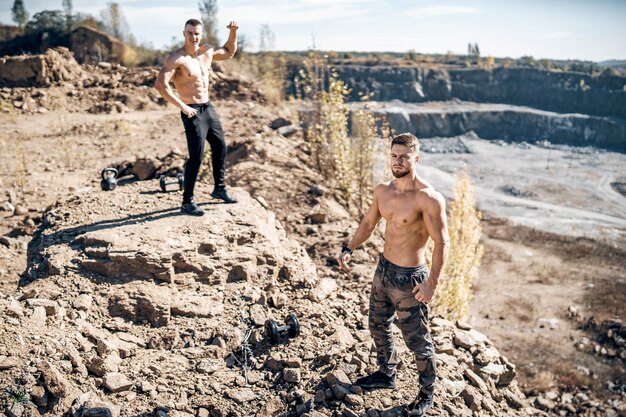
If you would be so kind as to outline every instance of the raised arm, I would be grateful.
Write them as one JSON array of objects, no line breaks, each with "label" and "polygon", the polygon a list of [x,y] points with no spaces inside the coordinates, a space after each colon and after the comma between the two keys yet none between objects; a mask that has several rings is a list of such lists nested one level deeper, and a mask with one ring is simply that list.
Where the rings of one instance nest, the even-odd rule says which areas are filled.
[{"label": "raised arm", "polygon": [[175,55],[169,55],[165,60],[164,64],[157,76],[155,84],[156,89],[167,101],[180,108],[185,115],[189,117],[192,117],[198,112],[186,104],[175,94],[170,84],[175,74],[177,67]]},{"label": "raised arm", "polygon": [[238,28],[236,21],[231,21],[227,27],[229,30],[229,35],[228,39],[224,45],[220,48],[214,49],[213,54],[213,60],[218,61],[230,59],[234,57],[237,49],[237,36],[236,32]]},{"label": "raised arm", "polygon": [[[375,188],[373,195],[373,202],[359,225],[354,235],[347,246],[350,251],[355,249],[362,244],[369,238],[381,219],[381,215],[378,204],[378,197],[382,189],[383,185],[380,185]],[[337,259],[341,268],[343,269],[347,269],[347,264],[350,259],[350,252],[346,251],[342,251],[342,252]]]},{"label": "raised arm", "polygon": [[445,210],[446,205],[443,197],[439,192],[435,192],[429,198],[425,207],[424,214],[425,224],[430,237],[434,242],[434,248],[432,256],[432,262],[430,274],[427,280],[415,287],[414,291],[416,300],[427,304],[432,298],[447,259],[450,243],[447,224],[447,218]]}]

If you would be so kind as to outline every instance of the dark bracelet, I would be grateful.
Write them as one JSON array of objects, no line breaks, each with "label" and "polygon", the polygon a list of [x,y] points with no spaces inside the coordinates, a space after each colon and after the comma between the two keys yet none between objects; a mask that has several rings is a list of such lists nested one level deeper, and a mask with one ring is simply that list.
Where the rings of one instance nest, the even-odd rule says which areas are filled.
[{"label": "dark bracelet", "polygon": [[353,251],[354,250],[352,250],[347,246],[343,246],[341,251],[342,253],[347,252],[348,252],[349,255],[352,255]]}]

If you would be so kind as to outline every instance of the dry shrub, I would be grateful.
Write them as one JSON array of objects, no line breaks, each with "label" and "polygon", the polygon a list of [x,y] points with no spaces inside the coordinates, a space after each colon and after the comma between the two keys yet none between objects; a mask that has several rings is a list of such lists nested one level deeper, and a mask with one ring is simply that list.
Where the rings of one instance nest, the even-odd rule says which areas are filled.
[{"label": "dry shrub", "polygon": [[346,84],[338,78],[337,73],[327,65],[327,61],[315,52],[311,52],[304,62],[304,69],[300,71],[294,82],[300,95],[308,105],[309,112],[307,116],[306,127],[306,138],[317,170],[327,179],[334,179],[339,187],[343,198],[347,203],[350,198],[352,175],[350,168],[350,139],[348,133],[349,107],[346,103],[346,99],[350,92]]},{"label": "dry shrub", "polygon": [[204,182],[209,180],[213,182],[213,175],[212,177],[213,172],[212,167],[212,153],[209,145],[206,142],[205,145],[202,162],[199,169],[198,176],[198,180]]},{"label": "dry shrub", "polygon": [[485,68],[490,70],[493,69],[493,68],[495,64],[495,59],[493,56],[489,55],[486,59],[485,64]]},{"label": "dry shrub", "polygon": [[539,392],[545,393],[554,387],[556,380],[555,376],[552,372],[548,371],[539,371],[533,378],[532,383],[532,387]]},{"label": "dry shrub", "polygon": [[450,204],[449,225],[449,230],[451,246],[445,270],[440,280],[436,293],[431,305],[435,313],[440,314],[450,319],[466,319],[469,314],[469,306],[472,296],[472,284],[477,275],[483,253],[483,248],[480,242],[482,227],[480,223],[481,215],[475,208],[475,197],[470,178],[465,168],[457,175],[454,192],[454,201]]},{"label": "dry shrub", "polygon": [[[125,66],[133,68],[145,66],[155,66],[162,65],[164,59],[168,52],[160,50],[155,49],[149,46],[145,46],[132,44],[125,44],[122,56],[121,63]],[[172,50],[176,49],[181,46],[175,45],[171,49]],[[167,48],[169,52],[170,48]]]},{"label": "dry shrub", "polygon": [[[353,110],[351,114],[351,153],[350,166],[354,176],[352,184],[352,200],[357,211],[362,216],[371,204],[374,178],[374,154],[382,149],[388,152],[390,140],[394,133],[386,120],[372,113],[370,107],[367,103],[362,107]],[[363,96],[361,100],[365,101],[369,100],[369,96]]]},{"label": "dry shrub", "polygon": [[23,194],[26,190],[27,181],[28,173],[28,169],[26,159],[26,153],[23,142],[23,139],[19,138],[16,141],[16,157],[17,163],[15,173],[15,185]]},{"label": "dry shrub", "polygon": [[328,57],[323,57],[313,50],[303,63],[304,67],[298,74],[294,81],[298,99],[302,100],[306,110],[304,124],[306,128],[305,135],[316,169],[340,192],[338,196],[348,208],[353,208],[362,215],[371,201],[373,174],[373,152],[377,138],[385,137],[390,134],[390,129],[386,128],[387,124],[377,119],[366,104],[352,112],[352,132],[349,131],[350,109],[347,103],[347,98],[350,92],[345,82],[339,79],[337,72],[328,64]]},{"label": "dry shrub", "polygon": [[257,54],[243,54],[240,59],[230,60],[224,63],[225,66],[243,76],[254,80],[258,83],[263,94],[270,103],[277,105],[282,104],[285,98],[285,94],[287,75],[287,60],[285,54],[278,52],[262,52]]},{"label": "dry shrub", "polygon": [[136,49],[128,45],[124,45],[124,49],[122,57],[122,64],[129,67],[136,67],[139,63],[139,57]]},{"label": "dry shrub", "polygon": [[282,103],[285,97],[286,77],[286,58],[283,53],[271,52],[266,52],[255,57],[253,61],[256,77],[260,83],[265,96],[269,102],[277,105]]},{"label": "dry shrub", "polygon": [[353,197],[360,215],[363,215],[366,209],[371,203],[372,199],[371,194],[373,187],[373,181],[372,174],[366,174],[369,172],[373,173],[373,155],[375,143],[372,136],[372,132],[377,132],[376,119],[372,113],[366,108],[360,108],[352,113],[352,124],[350,164],[357,175],[355,175],[353,187],[354,191]]},{"label": "dry shrub", "polygon": [[558,374],[557,379],[558,386],[562,389],[566,391],[572,391],[582,386],[588,386],[593,383],[590,377],[585,375],[578,371],[569,369],[571,370],[559,370]]}]

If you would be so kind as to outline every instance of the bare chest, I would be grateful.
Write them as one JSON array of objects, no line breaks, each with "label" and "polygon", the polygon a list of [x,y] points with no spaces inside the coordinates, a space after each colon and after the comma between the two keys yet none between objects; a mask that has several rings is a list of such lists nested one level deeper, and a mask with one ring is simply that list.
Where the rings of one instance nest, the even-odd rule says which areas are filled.
[{"label": "bare chest", "polygon": [[176,72],[175,78],[179,81],[185,82],[188,81],[207,81],[211,63],[210,57],[205,56],[201,56],[197,58],[187,56],[180,59],[179,65]]},{"label": "bare chest", "polygon": [[423,221],[423,214],[422,210],[417,203],[414,195],[399,195],[393,192],[389,192],[382,195],[379,201],[379,210],[383,218],[387,220],[388,223],[392,223],[398,225],[403,225],[407,226],[416,224]]}]

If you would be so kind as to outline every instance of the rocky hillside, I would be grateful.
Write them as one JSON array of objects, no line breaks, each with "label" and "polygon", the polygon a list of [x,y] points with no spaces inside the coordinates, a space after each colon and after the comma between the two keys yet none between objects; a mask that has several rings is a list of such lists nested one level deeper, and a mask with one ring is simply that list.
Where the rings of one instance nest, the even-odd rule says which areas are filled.
[{"label": "rocky hillside", "polygon": [[[380,393],[364,393],[350,382],[374,366],[375,359],[362,308],[365,304],[367,287],[358,292],[339,287],[333,278],[320,279],[310,258],[300,245],[287,237],[276,217],[242,189],[234,190],[241,203],[229,206],[212,201],[203,204],[208,214],[200,219],[178,215],[178,193],[160,194],[155,180],[124,185],[113,192],[99,192],[69,199],[48,210],[30,246],[29,270],[19,290],[3,299],[0,307],[5,318],[0,331],[0,372],[3,388],[25,391],[36,407],[9,406],[4,415],[121,415],[199,415],[312,415],[395,415],[417,393],[416,374],[409,353],[405,351],[399,389],[390,396]],[[485,336],[465,325],[434,318],[432,324],[441,374],[434,415],[529,415],[530,409],[515,381],[515,366],[500,354]],[[269,317],[282,323],[287,313],[297,313],[302,327],[301,336],[272,347],[264,339],[262,326]],[[206,185],[198,191],[208,194]]]},{"label": "rocky hillside", "polygon": [[[122,113],[134,110],[147,110],[163,108],[166,104],[153,87],[158,71],[156,67],[127,68],[121,65],[102,62],[95,65],[79,65],[70,51],[62,47],[47,50],[45,54],[0,57],[0,111],[7,113],[22,114],[43,113],[53,110],[63,110],[69,112],[110,113]],[[242,80],[225,72],[221,66],[215,64],[211,73],[212,98],[237,98],[243,100],[263,101],[262,94],[248,81]]]},{"label": "rocky hillside", "polygon": [[[228,179],[241,203],[228,206],[207,198],[212,187],[203,180],[198,187],[197,197],[208,213],[202,219],[179,216],[180,193],[161,193],[155,175],[178,172],[185,162],[182,153],[154,147],[151,154],[117,164],[128,176],[114,192],[97,191],[99,166],[112,149],[97,150],[102,138],[127,140],[143,152],[150,148],[143,128],[139,138],[101,129],[92,114],[80,123],[81,129],[66,127],[55,136],[36,137],[38,148],[56,150],[55,141],[73,133],[94,141],[80,151],[79,186],[66,189],[71,196],[39,212],[12,206],[10,220],[29,232],[19,240],[2,235],[2,250],[24,242],[34,233],[27,250],[28,262],[18,288],[0,294],[0,417],[29,416],[187,416],[399,416],[418,391],[416,370],[396,328],[395,332],[402,361],[397,390],[391,392],[363,392],[351,382],[376,367],[367,325],[367,304],[372,269],[382,245],[378,234],[356,253],[351,274],[340,273],[333,256],[355,226],[355,217],[337,202],[330,188],[309,165],[307,147],[299,128],[284,119],[271,121],[279,114],[286,118],[288,111],[262,106],[262,100],[219,102],[229,136]],[[452,323],[436,316],[430,323],[437,350],[440,381],[431,416],[617,415],[618,405],[597,402],[589,391],[575,393],[552,391],[530,393],[528,397],[519,389],[514,366],[484,335],[464,323]],[[149,100],[151,69],[136,71],[105,64],[87,68],[81,76],[42,88],[4,88],[0,93],[11,114],[32,113],[56,104],[81,113],[104,98],[120,93]],[[282,324],[289,313],[298,314],[302,334],[273,346],[264,340],[263,323],[270,317]],[[134,123],[148,123],[166,139],[182,136],[176,113],[132,112]],[[255,89],[239,79],[221,83],[236,98],[253,97]],[[104,84],[80,89],[84,79]],[[12,253],[19,265],[22,250]],[[56,113],[26,117],[57,117]],[[154,141],[155,130],[145,129]]]}]

